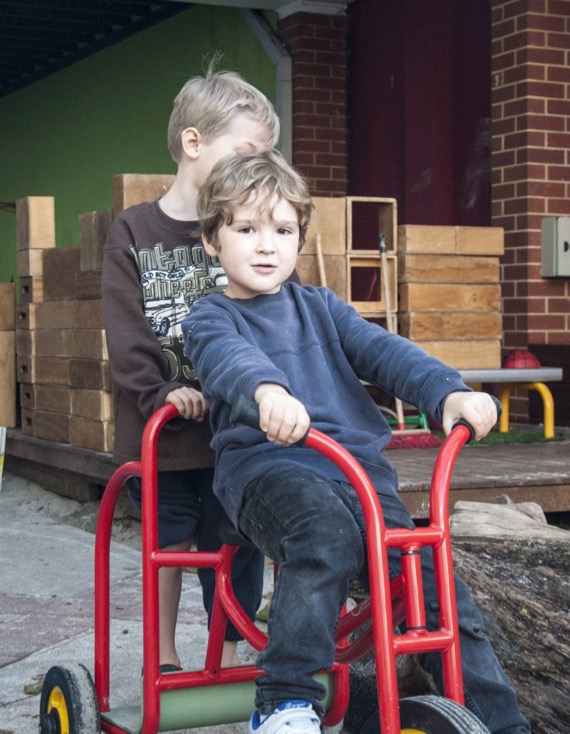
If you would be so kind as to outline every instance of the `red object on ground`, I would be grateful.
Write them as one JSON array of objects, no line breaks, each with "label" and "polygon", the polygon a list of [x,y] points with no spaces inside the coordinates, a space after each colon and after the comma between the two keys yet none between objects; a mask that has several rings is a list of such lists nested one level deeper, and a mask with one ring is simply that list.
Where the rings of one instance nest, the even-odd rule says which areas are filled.
[{"label": "red object on ground", "polygon": [[504,359],[502,364],[503,368],[530,369],[540,368],[542,366],[537,357],[527,350],[517,349],[508,354]]}]

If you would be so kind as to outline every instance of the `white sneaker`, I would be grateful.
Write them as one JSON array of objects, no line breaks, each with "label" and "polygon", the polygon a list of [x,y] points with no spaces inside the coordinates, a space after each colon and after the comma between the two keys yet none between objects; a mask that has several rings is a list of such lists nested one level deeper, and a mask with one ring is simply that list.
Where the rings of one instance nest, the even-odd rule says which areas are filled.
[{"label": "white sneaker", "polygon": [[319,718],[311,704],[303,700],[291,700],[283,703],[271,714],[263,716],[257,710],[251,717],[249,728],[249,734],[305,734],[320,734],[321,730]]}]

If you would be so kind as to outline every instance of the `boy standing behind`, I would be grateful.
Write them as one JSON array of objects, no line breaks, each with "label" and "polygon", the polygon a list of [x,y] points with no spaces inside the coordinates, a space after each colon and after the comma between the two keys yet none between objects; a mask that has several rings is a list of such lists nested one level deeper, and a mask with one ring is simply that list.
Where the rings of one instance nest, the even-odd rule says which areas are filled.
[{"label": "boy standing behind", "polygon": [[[206,254],[202,244],[196,214],[197,193],[216,161],[229,153],[251,153],[273,148],[279,136],[279,119],[267,98],[236,73],[209,71],[205,77],[192,77],[176,96],[168,130],[168,148],[178,168],[173,187],[159,200],[134,206],[119,214],[112,225],[104,252],[102,293],[112,379],[116,428],[114,458],[120,463],[139,458],[144,425],[155,410],[167,403],[175,404],[182,418],[172,421],[162,433],[159,446],[159,546],[166,550],[187,550],[196,535],[199,551],[219,549],[219,526],[222,510],[212,491],[213,454],[209,446],[211,436],[204,418],[209,409],[183,351],[181,321],[192,303],[206,293],[223,290],[226,280],[219,262]],[[181,568],[161,568],[159,575],[160,672],[168,672],[181,668],[174,640],[181,589]],[[233,577],[236,594],[252,619],[260,603],[263,579],[263,557],[259,552],[243,549],[238,555]],[[202,568],[199,572],[205,608],[211,613],[213,589],[213,571]],[[222,665],[237,664],[237,631],[229,625]],[[127,483],[128,494],[136,507],[141,507],[141,484],[137,477]]]},{"label": "boy standing behind", "polygon": [[[225,294],[214,294],[195,304],[183,324],[187,353],[197,371],[209,405],[216,455],[215,491],[237,529],[279,565],[269,616],[269,642],[257,662],[266,674],[257,678],[256,709],[250,722],[251,734],[285,734],[293,729],[302,734],[319,734],[324,689],[313,677],[317,671],[331,668],[334,656],[334,635],[340,609],[346,598],[351,578],[362,572],[365,560],[364,519],[356,494],[336,466],[311,449],[294,447],[311,425],[342,443],[364,467],[377,489],[387,527],[413,527],[413,521],[397,496],[397,475],[381,453],[391,439],[389,426],[360,381],[371,382],[441,420],[447,434],[460,417],[471,423],[479,439],[496,423],[496,410],[489,395],[471,392],[457,373],[406,340],[362,319],[357,312],[327,289],[286,283],[305,237],[312,206],[305,182],[275,152],[222,159],[214,168],[199,196],[198,209],[207,254],[219,257],[229,281]],[[494,734],[528,734],[530,729],[487,639],[479,632],[483,621],[465,585],[456,578],[456,586],[466,703]],[[436,587],[430,549],[422,549],[428,627],[439,627]],[[241,394],[259,403],[260,431],[230,422],[230,410]],[[426,653],[419,660],[442,690],[441,662],[438,653]],[[390,566],[398,573],[399,552],[391,553]]]}]

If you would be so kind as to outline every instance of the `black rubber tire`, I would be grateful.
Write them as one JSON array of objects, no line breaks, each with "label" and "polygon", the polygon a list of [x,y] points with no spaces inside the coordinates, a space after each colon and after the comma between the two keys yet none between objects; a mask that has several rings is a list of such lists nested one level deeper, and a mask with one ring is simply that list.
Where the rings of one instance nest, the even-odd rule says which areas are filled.
[{"label": "black rubber tire", "polygon": [[39,734],[100,734],[100,716],[94,684],[89,672],[82,664],[71,664],[66,667],[54,666],[48,670],[43,683],[40,700]]},{"label": "black rubber tire", "polygon": [[[454,701],[443,697],[432,695],[423,695],[414,697],[405,698],[400,700],[400,708],[401,728],[413,730],[425,734],[489,734],[487,727],[467,709]],[[377,712],[367,720],[360,734],[380,734],[379,717]]]}]

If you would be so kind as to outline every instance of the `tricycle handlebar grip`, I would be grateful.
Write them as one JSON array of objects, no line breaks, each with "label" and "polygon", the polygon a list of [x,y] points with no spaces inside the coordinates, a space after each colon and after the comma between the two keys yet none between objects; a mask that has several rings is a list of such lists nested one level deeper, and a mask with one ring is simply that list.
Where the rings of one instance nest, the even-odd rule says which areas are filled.
[{"label": "tricycle handlebar grip", "polygon": [[[255,401],[245,397],[244,395],[240,395],[237,401],[232,407],[229,420],[233,423],[240,423],[256,429],[261,430],[259,423],[259,406]],[[297,442],[292,446],[300,447],[304,445],[310,430]]]},{"label": "tricycle handlebar grip", "polygon": [[237,401],[232,407],[230,417],[230,421],[233,423],[240,423],[252,428],[260,429],[259,422],[259,406],[255,401],[248,398],[243,395],[240,395]]},{"label": "tricycle handlebar grip", "polygon": [[[475,437],[475,433],[472,427],[468,422],[463,419],[461,419],[455,423],[453,427],[454,428],[459,425],[463,425],[467,427],[470,432],[470,436],[466,443],[471,442]],[[500,400],[491,394],[491,398],[496,408],[497,412],[497,422],[500,418],[502,413],[502,406]]]}]

